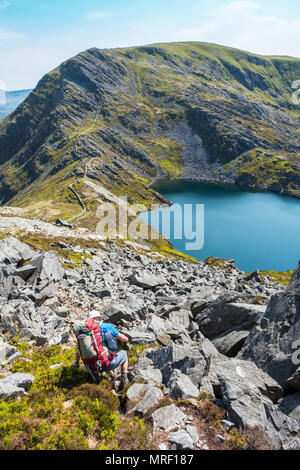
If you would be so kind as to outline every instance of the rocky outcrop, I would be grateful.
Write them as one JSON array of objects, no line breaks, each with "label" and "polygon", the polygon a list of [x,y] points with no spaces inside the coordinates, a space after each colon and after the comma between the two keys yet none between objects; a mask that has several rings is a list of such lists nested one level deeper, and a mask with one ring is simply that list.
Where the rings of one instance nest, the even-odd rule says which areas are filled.
[{"label": "rocky outcrop", "polygon": [[[18,336],[34,341],[38,344],[43,344],[47,342],[51,344],[59,344],[67,341],[71,332],[70,327],[48,306],[55,305],[54,297],[64,276],[64,270],[54,252],[37,254],[25,244],[14,238],[0,240],[1,256],[2,264],[0,264],[0,297],[3,301],[0,311],[0,329],[12,336]],[[11,357],[11,350],[3,347],[5,351],[5,358]]]},{"label": "rocky outcrop", "polygon": [[[54,253],[34,252],[15,239],[3,240],[3,263],[0,267],[2,285],[0,315],[0,330],[5,335],[0,342],[0,358],[8,375],[0,385],[3,400],[24,394],[25,387],[10,378],[10,365],[22,354],[9,344],[9,338],[18,335],[39,345],[69,344],[72,323],[92,309],[100,310],[105,320],[114,323],[118,329],[129,337],[131,344],[144,345],[146,349],[130,369],[129,376],[133,383],[126,392],[124,404],[130,416],[151,417],[154,433],[165,433],[164,449],[182,449],[209,448],[198,433],[196,420],[181,407],[168,405],[169,401],[199,404],[199,397],[204,396],[223,409],[226,426],[239,428],[240,432],[258,426],[272,441],[275,448],[281,449],[300,448],[298,416],[298,366],[288,373],[289,395],[285,397],[282,386],[255,362],[235,357],[246,339],[243,355],[247,348],[248,336],[262,332],[264,319],[272,312],[274,299],[287,299],[280,304],[292,309],[293,315],[286,315],[285,320],[289,319],[290,328],[283,331],[297,331],[297,304],[299,268],[290,287],[283,293],[283,286],[255,277],[249,280],[237,269],[220,270],[203,263],[186,263],[161,257],[157,259],[145,249],[144,255],[133,252],[131,247],[118,247],[113,243],[105,244],[103,249],[89,249],[89,261],[95,257],[97,262],[71,270],[64,270],[59,259]],[[267,310],[253,303],[259,294],[271,300]],[[143,282],[137,282],[137,274],[143,277]],[[157,285],[153,281],[159,279],[164,280]],[[139,249],[143,252],[143,245],[135,245]],[[106,290],[108,295],[98,295]],[[217,440],[223,443],[221,434]]]},{"label": "rocky outcrop", "polygon": [[275,295],[271,299],[266,311],[261,320],[259,325],[255,328],[251,332],[242,350],[239,355],[241,358],[253,361],[261,368],[280,383],[286,389],[292,385],[293,381],[293,376],[296,372],[299,366],[300,334],[300,264],[293,277],[290,285],[284,293]]}]

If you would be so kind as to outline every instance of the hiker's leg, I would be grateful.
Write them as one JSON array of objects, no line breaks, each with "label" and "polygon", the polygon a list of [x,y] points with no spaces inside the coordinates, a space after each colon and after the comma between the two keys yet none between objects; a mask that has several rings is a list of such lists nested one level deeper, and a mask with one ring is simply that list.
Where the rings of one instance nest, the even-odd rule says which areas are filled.
[{"label": "hiker's leg", "polygon": [[121,379],[119,389],[119,391],[122,391],[127,385],[129,383],[127,373],[128,375],[128,360],[127,353],[124,351],[122,351],[124,359],[124,361],[122,365],[121,366],[121,374],[122,372]]},{"label": "hiker's leg", "polygon": [[126,358],[126,362],[121,365],[121,369],[122,375],[127,375],[128,371],[128,358]]},{"label": "hiker's leg", "polygon": [[128,383],[127,373],[128,371],[128,360],[126,351],[122,350],[116,354],[116,355],[111,362],[109,368],[108,366],[107,372],[109,372],[113,371],[119,367],[121,367],[121,371],[122,375],[121,376],[121,380],[120,384],[119,391],[123,389]]}]

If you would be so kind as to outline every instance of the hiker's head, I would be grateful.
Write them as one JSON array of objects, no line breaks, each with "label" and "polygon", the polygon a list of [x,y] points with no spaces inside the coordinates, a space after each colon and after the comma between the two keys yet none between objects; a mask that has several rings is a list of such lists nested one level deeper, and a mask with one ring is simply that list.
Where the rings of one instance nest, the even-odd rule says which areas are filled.
[{"label": "hiker's head", "polygon": [[101,315],[99,311],[94,310],[89,313],[89,317],[90,319],[94,319],[96,321],[102,321],[102,319]]}]

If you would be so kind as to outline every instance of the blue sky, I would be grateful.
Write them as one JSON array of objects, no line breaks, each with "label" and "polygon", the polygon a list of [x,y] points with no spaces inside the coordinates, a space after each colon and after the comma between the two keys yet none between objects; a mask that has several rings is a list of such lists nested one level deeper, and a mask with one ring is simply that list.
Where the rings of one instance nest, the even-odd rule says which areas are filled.
[{"label": "blue sky", "polygon": [[0,80],[4,81],[8,90],[32,88],[43,75],[70,57],[90,47],[109,48],[148,44],[158,42],[183,41],[207,41],[243,49],[262,54],[290,55],[300,57],[300,0],[142,0],[0,0]]}]

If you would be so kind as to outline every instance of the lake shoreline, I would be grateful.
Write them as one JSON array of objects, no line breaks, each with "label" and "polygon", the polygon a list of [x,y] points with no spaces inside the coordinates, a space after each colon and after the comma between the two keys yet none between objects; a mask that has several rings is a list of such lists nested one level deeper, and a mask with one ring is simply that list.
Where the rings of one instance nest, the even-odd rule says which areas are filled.
[{"label": "lake shoreline", "polygon": [[[202,183],[191,181],[175,180],[171,181],[160,181],[153,184],[153,189],[161,194],[171,204],[162,206],[158,211],[168,214],[174,205],[205,204],[205,244],[203,249],[195,253],[185,249],[185,240],[177,240],[171,237],[166,237],[174,247],[177,250],[195,258],[199,261],[204,261],[209,257],[224,259],[234,259],[238,268],[249,272],[254,270],[286,272],[294,270],[300,257],[297,248],[300,244],[299,226],[300,214],[300,205],[295,197],[230,184]],[[148,213],[141,214],[143,220],[148,220]],[[160,233],[164,234],[160,227]],[[173,230],[176,226],[175,220]]]}]

